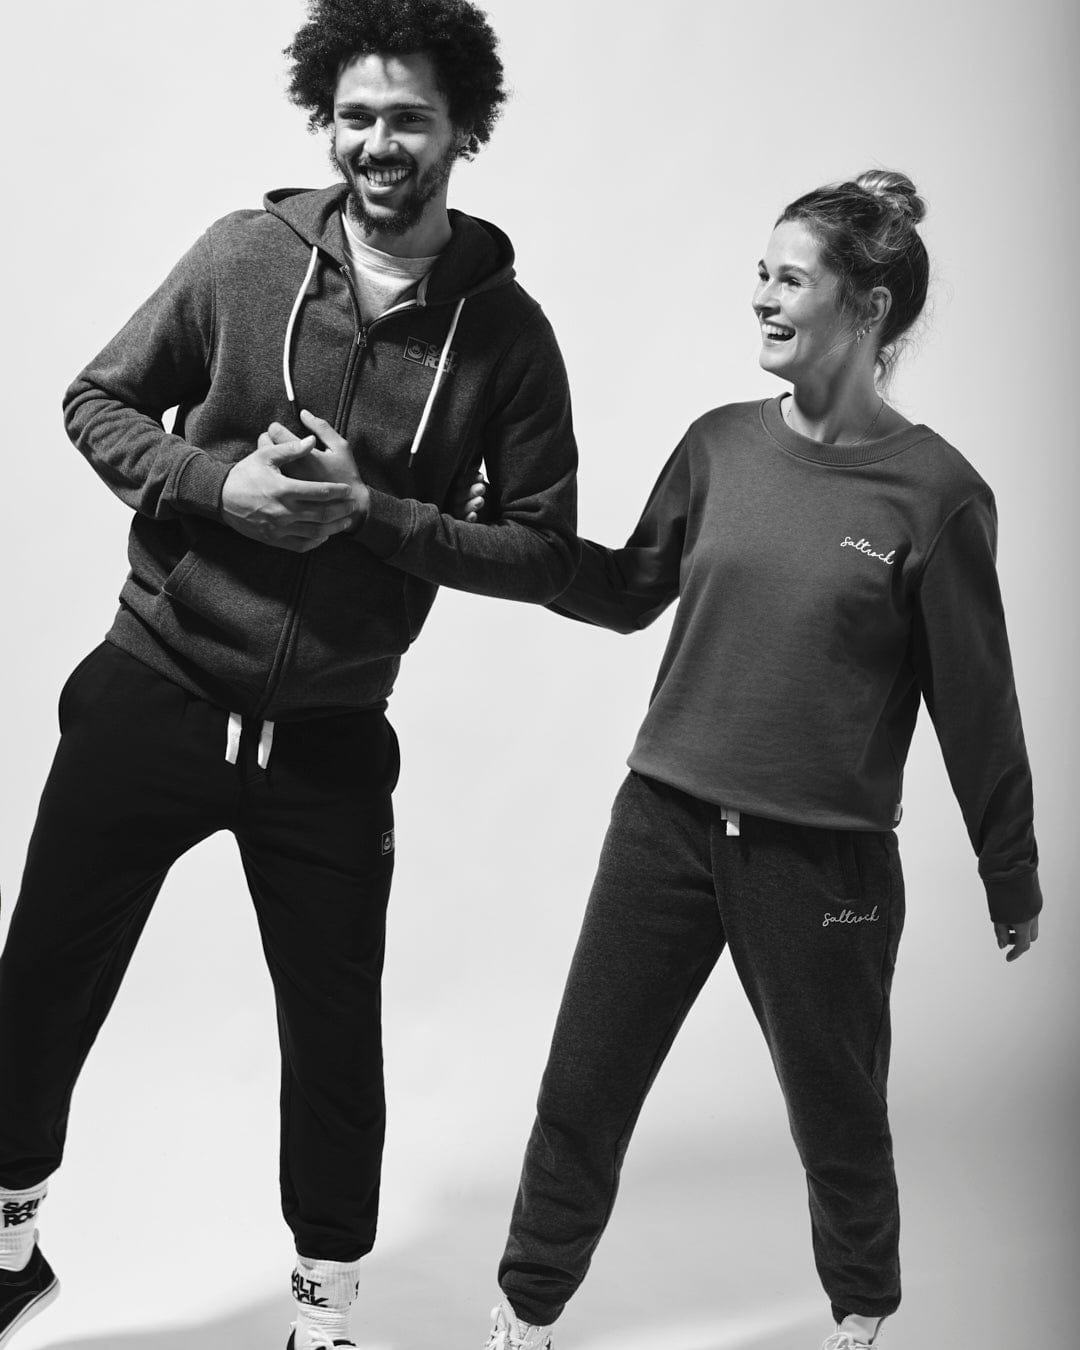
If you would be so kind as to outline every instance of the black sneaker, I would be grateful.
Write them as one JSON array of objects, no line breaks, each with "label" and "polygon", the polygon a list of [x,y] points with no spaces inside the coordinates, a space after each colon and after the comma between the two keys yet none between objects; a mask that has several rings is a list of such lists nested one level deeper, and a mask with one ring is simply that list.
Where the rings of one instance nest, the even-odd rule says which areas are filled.
[{"label": "black sneaker", "polygon": [[21,1272],[0,1270],[0,1348],[7,1346],[11,1337],[34,1316],[50,1304],[59,1295],[59,1282],[36,1244],[28,1264]]}]

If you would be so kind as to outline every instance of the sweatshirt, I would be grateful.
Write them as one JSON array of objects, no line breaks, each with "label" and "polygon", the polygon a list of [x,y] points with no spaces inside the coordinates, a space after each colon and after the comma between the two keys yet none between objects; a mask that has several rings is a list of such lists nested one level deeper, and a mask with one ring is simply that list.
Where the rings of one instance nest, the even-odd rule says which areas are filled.
[{"label": "sweatshirt", "polygon": [[630,767],[708,801],[753,815],[837,830],[888,830],[900,820],[903,771],[921,699],[928,707],[973,847],[994,921],[1016,923],[1041,910],[1031,783],[995,566],[996,516],[991,490],[961,454],[924,424],[860,445],[820,444],[790,429],[775,399],[716,408],[692,424],[666,465],[626,546],[615,550],[586,541],[574,583],[551,605],[557,612],[627,633],[647,626],[678,596],[678,607],[645,719],[629,758]]},{"label": "sweatshirt", "polygon": [[[364,326],[345,252],[340,214],[347,188],[341,185],[317,191],[281,190],[266,197],[263,210],[240,210],[214,223],[67,391],[64,406],[67,433],[104,481],[134,512],[129,539],[129,573],[108,639],[183,687],[230,709],[270,720],[382,704],[391,691],[401,655],[419,632],[439,585],[517,600],[545,603],[567,585],[578,557],[574,531],[576,454],[566,374],[553,333],[538,304],[515,282],[511,242],[495,226],[451,211],[452,238],[413,299]],[[357,528],[301,555],[242,536],[220,520],[221,487],[233,464],[254,450],[258,437],[275,419],[302,435],[301,407],[325,418],[347,440],[370,494],[369,514]],[[454,485],[482,462],[501,506],[496,527],[457,521],[446,510]],[[174,407],[177,415],[169,432],[162,419]]]}]

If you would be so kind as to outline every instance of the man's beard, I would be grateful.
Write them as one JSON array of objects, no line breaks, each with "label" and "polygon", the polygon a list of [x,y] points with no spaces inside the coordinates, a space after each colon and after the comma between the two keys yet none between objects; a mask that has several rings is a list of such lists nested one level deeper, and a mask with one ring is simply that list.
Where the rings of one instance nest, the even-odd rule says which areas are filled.
[{"label": "man's beard", "polygon": [[[364,201],[358,185],[360,170],[343,163],[331,145],[331,161],[345,179],[349,189],[348,209],[350,218],[368,235],[377,232],[389,235],[403,236],[419,224],[427,207],[447,181],[458,154],[456,146],[450,145],[443,156],[410,183],[410,189],[404,201],[395,208],[385,208],[377,214],[370,211]],[[378,162],[380,168],[413,167],[413,162],[409,158]]]}]

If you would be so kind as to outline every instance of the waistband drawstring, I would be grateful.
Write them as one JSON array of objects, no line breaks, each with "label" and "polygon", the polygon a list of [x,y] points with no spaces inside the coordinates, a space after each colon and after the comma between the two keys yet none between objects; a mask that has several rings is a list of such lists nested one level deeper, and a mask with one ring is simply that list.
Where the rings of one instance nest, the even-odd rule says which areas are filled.
[{"label": "waistband drawstring", "polygon": [[[228,718],[225,759],[228,763],[236,765],[238,759],[242,730],[242,715],[231,711]],[[260,769],[266,770],[269,763],[273,742],[275,725],[274,721],[266,720],[261,723],[259,742],[257,754],[257,762]]]},{"label": "waistband drawstring", "polygon": [[260,732],[260,736],[257,754],[257,761],[260,769],[266,770],[268,766],[273,742],[275,725],[273,721],[263,721]]},{"label": "waistband drawstring", "polygon": [[720,818],[726,822],[726,836],[740,836],[740,813],[737,809],[725,807],[720,807]]},{"label": "waistband drawstring", "polygon": [[242,728],[242,719],[240,713],[230,712],[228,720],[225,760],[231,764],[237,764]]}]

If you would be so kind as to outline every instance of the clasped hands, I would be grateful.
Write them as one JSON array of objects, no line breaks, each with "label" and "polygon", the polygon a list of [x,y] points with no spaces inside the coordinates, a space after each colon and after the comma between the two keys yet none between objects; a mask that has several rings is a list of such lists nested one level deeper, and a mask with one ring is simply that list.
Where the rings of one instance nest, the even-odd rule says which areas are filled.
[{"label": "clasped hands", "polygon": [[316,548],[332,536],[353,529],[367,514],[369,495],[346,442],[328,422],[304,410],[299,417],[310,433],[300,438],[276,421],[259,436],[256,449],[232,468],[223,485],[221,511],[224,522],[243,535],[280,548],[302,553]]}]

